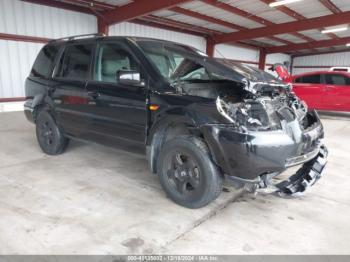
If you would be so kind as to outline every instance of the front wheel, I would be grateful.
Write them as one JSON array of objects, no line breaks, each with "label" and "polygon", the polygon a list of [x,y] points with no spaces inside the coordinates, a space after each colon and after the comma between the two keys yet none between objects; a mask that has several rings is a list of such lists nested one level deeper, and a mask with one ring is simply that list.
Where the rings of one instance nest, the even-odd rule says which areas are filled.
[{"label": "front wheel", "polygon": [[222,189],[223,179],[218,169],[212,161],[210,157],[209,151],[205,143],[197,137],[185,136],[168,141],[161,150],[157,169],[161,184],[168,197],[180,205],[190,208],[199,208],[206,205],[218,197]]},{"label": "front wheel", "polygon": [[48,111],[44,110],[40,110],[37,117],[36,122],[36,134],[38,142],[43,152],[49,155],[57,155],[62,153],[66,147],[68,143],[68,138],[64,137],[63,133],[57,125],[53,117]]}]

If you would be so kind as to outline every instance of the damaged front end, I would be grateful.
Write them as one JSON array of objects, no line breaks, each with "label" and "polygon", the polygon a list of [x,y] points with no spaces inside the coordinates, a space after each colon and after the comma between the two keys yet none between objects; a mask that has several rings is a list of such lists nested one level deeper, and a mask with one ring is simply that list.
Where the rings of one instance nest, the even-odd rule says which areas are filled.
[{"label": "damaged front end", "polygon": [[[173,73],[171,85],[176,91],[178,95],[191,101],[187,111],[199,128],[211,152],[213,160],[230,181],[246,185],[253,191],[265,189],[272,185],[275,178],[291,167],[300,166],[300,170],[286,182],[276,184],[273,191],[285,194],[297,194],[302,192],[321,177],[327,159],[327,151],[322,142],[323,134],[323,127],[316,111],[307,109],[307,105],[292,93],[292,86],[259,69],[236,63],[223,59],[215,59],[204,57],[193,57],[189,59],[184,59]],[[204,100],[197,99],[193,97],[200,97]],[[194,100],[203,102],[193,102]]]},{"label": "damaged front end", "polygon": [[253,193],[272,193],[276,194],[281,197],[292,196],[299,196],[303,194],[307,189],[315,184],[322,176],[324,172],[327,163],[328,151],[326,147],[322,145],[316,156],[307,162],[306,162],[293,174],[286,179],[281,181],[278,177],[279,173],[275,174],[270,174],[261,176],[261,180],[257,183],[251,184],[246,184],[246,190]]},{"label": "damaged front end", "polygon": [[[273,192],[282,195],[298,195],[314,184],[322,176],[327,160],[328,151],[322,143],[323,133],[323,127],[316,111],[308,111],[306,104],[294,95],[289,85],[272,85],[259,83],[254,86],[254,92],[251,92],[240,101],[229,95],[221,95],[216,100],[217,111],[230,122],[229,126],[206,129],[206,134],[211,133],[220,145],[212,150],[221,153],[221,157],[216,158],[227,175],[228,180],[244,184],[249,191],[258,192]],[[288,169],[299,165],[299,170],[284,181],[276,182],[276,177]]]},{"label": "damaged front end", "polygon": [[216,104],[218,111],[228,120],[238,128],[247,131],[263,131],[284,129],[282,128],[289,122],[295,121],[306,127],[303,121],[307,121],[307,108],[306,104],[295,96],[290,90],[290,85],[285,85],[273,86],[265,84],[259,84],[261,88],[245,88],[255,95],[247,95],[240,101],[238,103],[236,98],[229,95],[225,95],[217,97]]},{"label": "damaged front end", "polygon": [[293,175],[287,180],[285,180],[275,185],[277,194],[278,193],[281,195],[293,195],[305,192],[308,188],[316,183],[318,179],[320,179],[324,171],[327,162],[328,152],[327,148],[323,145],[322,145],[317,156],[308,162],[307,162]]}]

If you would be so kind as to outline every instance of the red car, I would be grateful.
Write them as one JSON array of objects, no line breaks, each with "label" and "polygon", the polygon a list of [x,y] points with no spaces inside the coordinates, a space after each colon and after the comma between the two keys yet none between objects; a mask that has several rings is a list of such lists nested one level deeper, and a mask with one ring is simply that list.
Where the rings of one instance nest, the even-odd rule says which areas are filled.
[{"label": "red car", "polygon": [[324,71],[312,72],[290,76],[288,72],[284,67],[276,65],[274,69],[284,82],[291,82],[293,85],[293,90],[300,98],[306,102],[309,108],[314,109],[332,111],[350,111],[350,73],[338,71]]}]

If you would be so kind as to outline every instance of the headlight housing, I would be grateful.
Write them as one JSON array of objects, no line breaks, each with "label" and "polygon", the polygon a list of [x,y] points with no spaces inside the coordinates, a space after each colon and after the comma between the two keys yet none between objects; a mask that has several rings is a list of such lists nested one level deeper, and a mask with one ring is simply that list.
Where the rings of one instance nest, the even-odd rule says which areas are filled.
[{"label": "headlight housing", "polygon": [[241,128],[244,130],[254,130],[269,129],[269,118],[267,113],[263,105],[259,102],[255,102],[247,103],[243,102],[239,103],[229,103],[218,97],[216,101],[217,110],[218,110],[220,114],[237,127]]}]

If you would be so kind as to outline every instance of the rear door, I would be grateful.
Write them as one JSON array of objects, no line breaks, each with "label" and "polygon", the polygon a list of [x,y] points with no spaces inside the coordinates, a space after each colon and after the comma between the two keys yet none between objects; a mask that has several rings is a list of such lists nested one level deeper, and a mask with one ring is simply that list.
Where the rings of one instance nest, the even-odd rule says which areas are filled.
[{"label": "rear door", "polygon": [[132,51],[124,41],[106,41],[98,44],[93,80],[88,83],[87,87],[90,103],[90,107],[93,112],[94,118],[90,129],[97,137],[113,139],[121,146],[124,141],[126,145],[133,143],[143,145],[145,140],[145,133],[147,121],[146,101],[147,93],[147,86],[136,86],[118,83],[116,77],[118,71],[135,71],[140,73],[145,84],[147,82],[144,71],[139,61]]},{"label": "rear door", "polygon": [[77,136],[81,138],[86,138],[89,123],[88,98],[86,90],[86,84],[91,75],[91,64],[95,45],[91,43],[85,44],[71,44],[66,46],[61,57],[58,65],[54,73],[54,78],[55,84],[52,88],[51,95],[54,102],[57,114],[57,119],[66,133],[73,136]]},{"label": "rear door", "polygon": [[324,97],[324,102],[326,109],[330,110],[345,111],[350,111],[350,78],[346,74],[334,73],[325,74],[326,88],[326,94]]},{"label": "rear door", "polygon": [[309,75],[305,75],[297,77],[294,80],[293,86],[293,90],[296,94],[299,97],[306,102],[309,107],[309,108],[316,109],[322,109],[323,105],[323,97],[325,94],[325,87],[326,87],[323,80],[323,76],[320,74],[307,74]]}]

